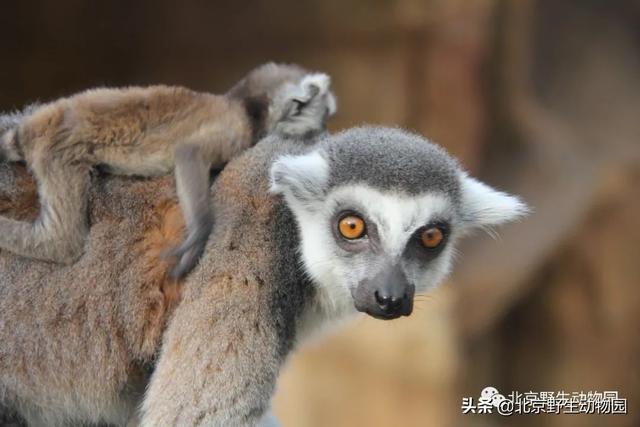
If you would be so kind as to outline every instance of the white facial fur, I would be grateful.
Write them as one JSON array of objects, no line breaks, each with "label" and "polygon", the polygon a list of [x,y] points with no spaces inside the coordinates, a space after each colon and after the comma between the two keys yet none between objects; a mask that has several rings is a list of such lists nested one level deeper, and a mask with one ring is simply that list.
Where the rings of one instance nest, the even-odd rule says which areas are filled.
[{"label": "white facial fur", "polygon": [[[414,284],[418,292],[427,290],[441,282],[450,271],[456,239],[470,229],[495,225],[515,219],[526,212],[526,207],[518,198],[496,191],[460,171],[461,198],[457,203],[453,195],[425,190],[423,194],[411,195],[394,190],[374,188],[363,182],[327,188],[330,174],[329,165],[322,150],[316,150],[304,155],[280,157],[271,168],[271,192],[282,194],[297,220],[301,241],[301,255],[306,271],[318,286],[318,308],[328,317],[335,318],[354,311],[352,291],[364,278],[372,276],[388,262],[401,264],[409,281]],[[336,214],[343,210],[359,212],[376,229],[379,246],[357,254],[348,253],[337,244],[334,231]],[[434,258],[424,262],[404,256],[408,243],[417,230],[434,221],[446,221],[451,227],[445,248]]]},{"label": "white facial fur", "polygon": [[[381,245],[380,252],[386,258],[400,260],[408,241],[417,229],[426,225],[432,220],[442,218],[451,218],[453,213],[451,204],[444,195],[426,193],[420,196],[409,196],[391,192],[380,191],[363,184],[338,187],[331,191],[321,202],[309,209],[310,206],[296,203],[290,206],[295,213],[299,226],[302,244],[302,257],[308,272],[317,283],[328,290],[328,296],[332,305],[338,305],[338,300],[351,295],[351,291],[364,274],[371,274],[375,272],[377,265],[354,264],[349,257],[341,256],[342,251],[336,245],[331,229],[336,207],[340,206],[339,210],[353,209],[366,216],[369,221],[375,223]],[[441,281],[449,270],[451,255],[451,250],[447,248],[430,267],[428,271],[413,271],[417,291],[423,291]]]}]

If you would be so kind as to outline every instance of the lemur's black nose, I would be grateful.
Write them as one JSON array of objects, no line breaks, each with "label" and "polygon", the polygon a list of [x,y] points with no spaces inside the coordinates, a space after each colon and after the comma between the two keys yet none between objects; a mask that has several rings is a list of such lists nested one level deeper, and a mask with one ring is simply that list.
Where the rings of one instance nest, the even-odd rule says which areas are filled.
[{"label": "lemur's black nose", "polygon": [[396,313],[402,307],[403,303],[407,298],[407,294],[405,293],[400,297],[393,296],[376,290],[375,293],[375,298],[378,305],[381,310],[388,313]]},{"label": "lemur's black nose", "polygon": [[390,264],[383,268],[372,277],[367,278],[361,281],[356,288],[352,289],[352,295],[354,299],[354,303],[357,310],[364,312],[376,318],[388,320],[403,316],[409,316],[412,312],[415,287],[408,279],[405,274],[401,265],[388,263]]},{"label": "lemur's black nose", "polygon": [[414,288],[409,282],[400,264],[396,264],[384,270],[375,277],[376,285],[374,293],[374,298],[377,308],[382,316],[396,317],[403,315],[407,315],[411,313]]}]

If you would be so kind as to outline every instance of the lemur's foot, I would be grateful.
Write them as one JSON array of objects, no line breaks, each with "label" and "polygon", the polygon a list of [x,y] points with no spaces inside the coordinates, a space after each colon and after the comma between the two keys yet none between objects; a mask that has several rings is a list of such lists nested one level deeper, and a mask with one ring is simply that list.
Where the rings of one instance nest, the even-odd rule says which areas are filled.
[{"label": "lemur's foot", "polygon": [[208,240],[209,233],[191,233],[184,242],[178,246],[166,252],[163,256],[165,258],[177,258],[176,264],[172,268],[168,276],[173,280],[180,280],[187,276],[195,267],[202,256]]}]

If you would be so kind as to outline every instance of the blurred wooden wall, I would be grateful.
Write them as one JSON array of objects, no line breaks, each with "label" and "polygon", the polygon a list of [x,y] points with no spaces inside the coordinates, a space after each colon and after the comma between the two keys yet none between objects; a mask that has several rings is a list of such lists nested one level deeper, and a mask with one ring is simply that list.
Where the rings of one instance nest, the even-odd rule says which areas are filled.
[{"label": "blurred wooden wall", "polygon": [[[336,334],[311,346],[293,358],[280,382],[274,406],[285,426],[454,426],[465,425],[632,426],[640,424],[639,332],[640,303],[638,249],[640,162],[640,8],[635,0],[571,2],[486,0],[310,1],[171,2],[167,0],[91,2],[68,0],[6,2],[0,15],[1,107],[6,110],[37,99],[45,100],[97,85],[180,84],[201,90],[223,91],[251,67],[269,60],[297,62],[332,74],[340,111],[331,126],[335,130],[365,122],[413,128],[446,147],[471,171],[499,188],[521,194],[536,210],[530,218],[502,230],[497,241],[481,235],[464,245],[455,276],[439,291],[420,297],[413,317],[388,323],[361,317]],[[615,389],[630,399],[628,417],[549,416],[512,418],[460,415],[462,396],[476,396],[488,384],[503,391]]]}]

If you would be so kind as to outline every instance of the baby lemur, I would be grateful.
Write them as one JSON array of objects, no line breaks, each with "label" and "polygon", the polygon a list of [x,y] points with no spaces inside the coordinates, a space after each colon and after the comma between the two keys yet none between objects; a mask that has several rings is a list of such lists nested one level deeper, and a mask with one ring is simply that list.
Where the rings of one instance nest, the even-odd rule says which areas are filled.
[{"label": "baby lemur", "polygon": [[212,227],[212,215],[209,204],[209,172],[212,167],[219,167],[267,134],[295,137],[307,136],[324,131],[326,119],[336,111],[335,99],[329,88],[330,80],[326,74],[310,72],[298,66],[268,63],[255,69],[224,95],[195,92],[182,87],[156,86],[90,90],[45,104],[30,106],[21,112],[0,116],[0,156],[9,161],[25,161],[37,181],[41,208],[38,218],[32,223],[0,217],[0,248],[31,258],[68,264],[74,262],[82,253],[87,231],[87,190],[91,169],[97,166],[113,174],[155,176],[175,171],[177,193],[187,227],[186,239],[171,253],[179,259],[172,271],[173,278],[181,278],[196,264],[205,246]]}]

